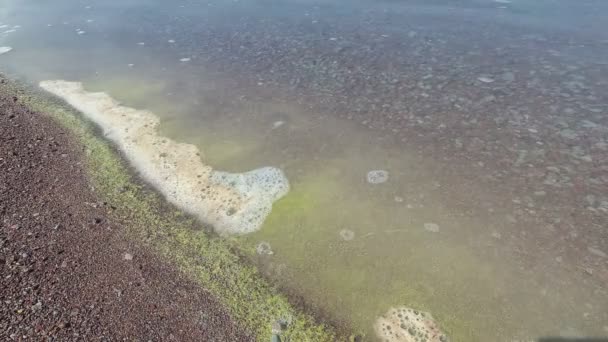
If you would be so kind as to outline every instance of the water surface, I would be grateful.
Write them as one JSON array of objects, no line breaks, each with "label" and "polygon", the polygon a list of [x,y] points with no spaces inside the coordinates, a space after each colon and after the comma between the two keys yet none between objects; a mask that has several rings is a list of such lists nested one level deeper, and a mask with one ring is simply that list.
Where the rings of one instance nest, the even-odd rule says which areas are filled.
[{"label": "water surface", "polygon": [[[362,333],[373,341],[373,321],[392,306],[406,306],[431,312],[454,341],[500,341],[531,340],[548,336],[608,336],[608,154],[607,83],[608,28],[602,18],[608,9],[602,1],[430,1],[364,1],[349,3],[333,1],[171,1],[56,1],[5,1],[0,9],[1,43],[15,49],[0,57],[0,67],[33,83],[47,79],[81,80],[89,91],[102,90],[131,107],[151,110],[162,119],[161,133],[176,140],[197,144],[208,163],[221,170],[239,172],[267,165],[283,168],[292,185],[291,192],[275,205],[261,231],[235,238],[270,280],[332,323]],[[387,170],[388,181],[371,185],[366,178],[370,170]],[[258,255],[256,246],[267,241],[274,253]]]}]

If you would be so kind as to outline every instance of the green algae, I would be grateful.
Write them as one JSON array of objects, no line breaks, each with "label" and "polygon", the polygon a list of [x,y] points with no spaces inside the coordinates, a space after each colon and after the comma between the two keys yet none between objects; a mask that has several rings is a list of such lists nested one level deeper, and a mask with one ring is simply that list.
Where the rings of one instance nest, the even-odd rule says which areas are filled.
[{"label": "green algae", "polygon": [[271,324],[279,320],[290,323],[282,333],[282,341],[334,341],[339,339],[331,327],[316,322],[312,316],[293,307],[285,296],[281,294],[262,277],[255,267],[245,261],[238,251],[237,239],[227,240],[216,237],[202,229],[193,219],[171,207],[155,192],[151,190],[132,175],[132,170],[121,158],[119,153],[107,142],[100,138],[95,126],[82,118],[80,114],[61,101],[33,88],[11,82],[3,88],[19,97],[20,101],[36,112],[45,113],[71,132],[76,141],[83,146],[84,158],[91,184],[101,198],[115,207],[117,218],[126,223],[126,237],[142,242],[175,264],[182,271],[218,298],[230,312],[233,318],[249,330],[261,341],[271,340]]},{"label": "green algae", "polygon": [[[258,261],[267,276],[307,299],[311,305],[327,313],[352,331],[358,331],[369,338],[373,336],[373,318],[382,315],[391,307],[403,305],[432,313],[448,336],[455,341],[482,341],[486,331],[498,331],[505,328],[509,323],[487,318],[506,311],[501,299],[504,294],[499,290],[507,280],[496,274],[490,263],[480,260],[473,251],[461,245],[456,245],[423,229],[423,222],[383,216],[383,210],[373,202],[354,195],[354,191],[345,191],[352,180],[345,180],[340,172],[350,160],[336,160],[318,165],[314,172],[291,180],[292,189],[288,196],[276,203],[262,230],[240,238],[245,245],[254,246],[262,240],[271,243],[274,254],[271,258],[257,257],[252,247],[248,249],[251,258]],[[355,231],[355,238],[350,241],[342,240],[338,232],[345,228]],[[422,217],[437,217],[441,214],[434,209]],[[477,323],[483,321],[487,325],[481,332]],[[480,294],[495,293],[496,300]],[[344,208],[348,208],[348,215],[338,215]],[[278,261],[287,266],[279,268]],[[385,188],[389,193],[395,189]]]}]

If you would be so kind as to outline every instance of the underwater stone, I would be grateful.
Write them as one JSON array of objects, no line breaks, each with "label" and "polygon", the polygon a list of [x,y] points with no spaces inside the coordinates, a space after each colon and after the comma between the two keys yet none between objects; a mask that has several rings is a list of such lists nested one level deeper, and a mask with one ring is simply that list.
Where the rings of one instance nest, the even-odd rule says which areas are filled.
[{"label": "underwater stone", "polygon": [[271,210],[273,202],[286,195],[289,190],[289,182],[281,170],[273,167],[265,167],[242,173],[231,173],[213,170],[211,166],[205,164],[197,147],[190,144],[180,143],[159,135],[157,130],[161,120],[151,112],[122,106],[108,95],[101,92],[86,92],[80,82],[58,81],[41,81],[40,87],[63,99],[103,129],[105,136],[117,145],[127,159],[140,173],[145,180],[154,186],[172,203],[210,225],[220,234],[244,234],[258,230]]},{"label": "underwater stone", "polygon": [[388,171],[382,170],[372,170],[367,173],[367,182],[371,184],[379,184],[383,183],[387,181],[389,177],[389,175]]},{"label": "underwater stone", "polygon": [[374,329],[378,338],[383,341],[392,342],[447,342],[448,338],[441,330],[430,313],[419,311],[405,307],[399,307],[397,308],[392,308],[385,314],[377,319],[374,325]]}]

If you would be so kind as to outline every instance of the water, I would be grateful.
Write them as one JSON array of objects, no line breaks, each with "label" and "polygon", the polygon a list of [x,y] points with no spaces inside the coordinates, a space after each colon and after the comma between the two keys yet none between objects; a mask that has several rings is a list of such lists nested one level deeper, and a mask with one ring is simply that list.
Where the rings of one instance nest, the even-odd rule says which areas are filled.
[{"label": "water", "polygon": [[[220,170],[239,172],[270,165],[282,168],[291,182],[291,192],[276,204],[260,231],[237,238],[251,258],[274,283],[334,324],[363,333],[373,341],[373,322],[391,307],[406,306],[430,312],[454,341],[511,341],[553,336],[608,336],[608,226],[608,90],[607,73],[608,31],[602,17],[608,10],[603,2],[530,1],[437,1],[427,2],[357,2],[346,5],[331,1],[231,1],[195,2],[104,1],[4,2],[0,10],[0,22],[17,31],[0,34],[0,44],[14,49],[0,57],[0,67],[33,82],[48,79],[81,80],[89,91],[104,91],[128,106],[151,110],[161,118],[161,133],[175,140],[196,144],[209,164]],[[372,185],[366,178],[370,170],[387,170],[387,181]],[[256,254],[260,242],[269,243],[272,253]]]}]

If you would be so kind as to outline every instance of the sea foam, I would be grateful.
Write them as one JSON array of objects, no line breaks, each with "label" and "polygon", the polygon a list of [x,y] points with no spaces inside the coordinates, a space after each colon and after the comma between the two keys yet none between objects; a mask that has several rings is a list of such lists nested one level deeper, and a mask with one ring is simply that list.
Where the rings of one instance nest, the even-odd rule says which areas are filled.
[{"label": "sea foam", "polygon": [[192,144],[180,143],[159,135],[157,130],[161,120],[151,112],[123,106],[106,93],[85,91],[81,83],[61,80],[40,81],[42,88],[64,100],[102,128],[106,137],[115,143],[129,161],[140,173],[143,178],[155,187],[172,203],[206,223],[212,225],[218,234],[246,234],[260,229],[264,220],[271,211],[273,202],[286,195],[289,190],[289,183],[282,170],[272,167],[265,167],[242,173],[231,173],[213,170],[204,160],[198,148]]}]

